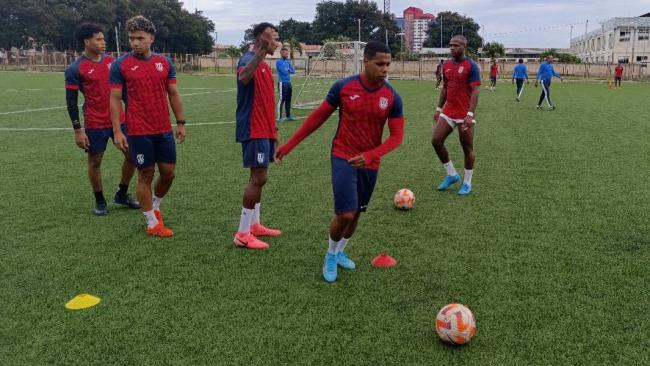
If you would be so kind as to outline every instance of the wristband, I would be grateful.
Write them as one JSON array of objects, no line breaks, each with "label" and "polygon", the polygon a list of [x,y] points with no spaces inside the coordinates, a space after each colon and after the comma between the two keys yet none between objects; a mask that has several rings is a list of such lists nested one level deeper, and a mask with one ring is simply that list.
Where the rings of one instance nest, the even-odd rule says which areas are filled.
[{"label": "wristband", "polygon": [[178,125],[185,125],[186,123],[186,121],[184,120],[177,120],[176,123]]},{"label": "wristband", "polygon": [[474,117],[474,113],[470,111],[471,112],[467,112],[467,116]]},{"label": "wristband", "polygon": [[438,107],[436,109],[437,112],[442,112],[442,108]]},{"label": "wristband", "polygon": [[79,121],[75,120],[76,121],[72,121],[72,125],[74,130],[76,130],[81,129],[81,125]]}]

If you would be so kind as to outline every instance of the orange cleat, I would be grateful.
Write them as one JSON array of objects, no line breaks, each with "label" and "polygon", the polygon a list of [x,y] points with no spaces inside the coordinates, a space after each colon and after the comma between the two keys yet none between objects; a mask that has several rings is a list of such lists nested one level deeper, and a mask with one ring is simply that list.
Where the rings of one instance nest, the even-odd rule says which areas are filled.
[{"label": "orange cleat", "polygon": [[146,231],[148,235],[156,236],[165,238],[167,237],[171,237],[174,235],[172,230],[163,226],[162,222],[159,222],[158,225],[152,228],[147,228]]},{"label": "orange cleat", "polygon": [[160,210],[156,210],[155,208],[154,212],[155,216],[160,224],[164,226],[162,215]]},{"label": "orange cleat", "polygon": [[238,232],[234,238],[234,243],[237,247],[241,247],[249,249],[258,250],[262,250],[270,248],[268,244],[258,239],[250,233],[244,233]]},{"label": "orange cleat", "polygon": [[250,228],[250,233],[254,235],[255,236],[262,236],[273,237],[281,235],[281,231],[280,230],[272,229],[266,227],[258,223],[259,224],[252,224]]}]

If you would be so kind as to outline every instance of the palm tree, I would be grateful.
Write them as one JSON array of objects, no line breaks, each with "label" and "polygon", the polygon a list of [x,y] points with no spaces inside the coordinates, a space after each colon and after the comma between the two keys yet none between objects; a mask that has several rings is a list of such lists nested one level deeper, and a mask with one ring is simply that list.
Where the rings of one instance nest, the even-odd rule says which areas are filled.
[{"label": "palm tree", "polygon": [[293,37],[288,38],[290,39],[285,40],[285,45],[288,46],[291,60],[292,59],[294,59],[294,51],[298,51],[301,56],[303,53],[302,45],[298,40]]},{"label": "palm tree", "polygon": [[493,60],[497,58],[505,55],[505,49],[503,44],[497,42],[493,42],[493,43],[488,42],[483,46],[482,51],[482,55],[483,57],[487,56],[488,58],[493,59]]}]

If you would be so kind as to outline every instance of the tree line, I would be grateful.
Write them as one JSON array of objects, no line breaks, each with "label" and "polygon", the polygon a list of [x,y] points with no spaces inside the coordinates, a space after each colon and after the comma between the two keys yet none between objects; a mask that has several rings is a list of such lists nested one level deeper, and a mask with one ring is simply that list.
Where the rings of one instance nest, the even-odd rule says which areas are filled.
[{"label": "tree line", "polygon": [[143,15],[153,21],[157,29],[154,49],[159,52],[190,53],[205,54],[212,50],[213,41],[212,34],[215,28],[214,23],[203,15],[198,9],[192,12],[182,8],[182,2],[177,0],[95,0],[91,1],[81,0],[0,0],[0,47],[7,49],[14,47],[18,48],[45,47],[50,49],[63,50],[80,49],[73,35],[74,28],[82,22],[94,22],[104,28],[108,51],[116,51],[116,42],[115,27],[119,27],[119,42],[122,50],[128,49],[128,40],[125,28],[126,20],[135,15]]}]

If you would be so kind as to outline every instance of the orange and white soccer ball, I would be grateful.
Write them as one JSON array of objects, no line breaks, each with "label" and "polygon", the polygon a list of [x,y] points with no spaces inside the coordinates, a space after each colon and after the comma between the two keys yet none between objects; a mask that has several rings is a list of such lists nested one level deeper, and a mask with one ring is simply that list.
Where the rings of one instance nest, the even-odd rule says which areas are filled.
[{"label": "orange and white soccer ball", "polygon": [[407,189],[401,189],[394,195],[394,203],[396,207],[403,210],[407,210],[413,208],[414,202],[415,202],[415,198],[414,194],[411,190]]},{"label": "orange and white soccer ball", "polygon": [[440,310],[436,318],[436,331],[439,337],[446,342],[455,345],[461,345],[469,342],[473,336],[476,330],[476,325],[474,317],[471,311],[464,305],[455,303],[447,305]]}]

